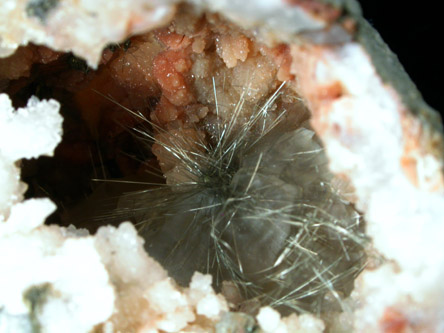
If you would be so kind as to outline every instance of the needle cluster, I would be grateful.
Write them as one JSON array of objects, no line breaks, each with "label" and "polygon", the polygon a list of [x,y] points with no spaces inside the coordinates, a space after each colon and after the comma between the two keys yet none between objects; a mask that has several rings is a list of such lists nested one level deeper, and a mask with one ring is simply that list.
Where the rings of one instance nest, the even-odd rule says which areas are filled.
[{"label": "needle cluster", "polygon": [[[341,307],[343,297],[350,293],[354,278],[362,269],[365,261],[363,248],[365,243],[360,215],[331,184],[332,179],[323,150],[310,129],[289,125],[285,109],[272,116],[271,110],[282,92],[282,86],[263,104],[251,112],[247,119],[239,120],[245,113],[242,97],[228,119],[222,120],[218,112],[216,88],[215,125],[206,131],[206,135],[195,138],[176,136],[160,140],[148,131],[137,131],[140,138],[150,146],[157,143],[176,162],[176,172],[181,173],[178,182],[148,186],[146,190],[125,194],[120,201],[118,213],[129,216],[138,224],[140,233],[145,239],[147,252],[158,260],[180,284],[186,285],[195,271],[212,274],[216,289],[221,289],[224,281],[229,281],[234,285],[244,301],[260,305],[270,305],[282,310],[320,312],[333,303]],[[152,123],[155,130],[164,138],[167,132]]]}]

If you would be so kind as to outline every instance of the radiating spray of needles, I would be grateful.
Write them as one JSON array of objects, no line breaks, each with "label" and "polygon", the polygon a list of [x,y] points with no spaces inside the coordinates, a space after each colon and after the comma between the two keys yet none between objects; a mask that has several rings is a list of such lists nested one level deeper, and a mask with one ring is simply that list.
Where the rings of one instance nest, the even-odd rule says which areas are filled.
[{"label": "radiating spray of needles", "polygon": [[326,156],[313,131],[292,121],[292,114],[284,108],[279,108],[279,101],[285,92],[284,83],[262,104],[254,107],[246,106],[242,96],[228,116],[221,114],[217,98],[217,89],[213,79],[215,99],[214,116],[195,131],[199,135],[191,136],[173,135],[141,114],[127,109],[147,125],[133,129],[139,141],[173,166],[165,173],[166,183],[146,184],[146,189],[123,194],[112,214],[124,220],[129,219],[136,223],[149,254],[159,261],[179,284],[187,285],[195,271],[212,274],[215,287],[219,290],[232,286],[246,304],[254,308],[260,305],[270,305],[282,311],[322,312],[328,307],[343,307],[342,299],[350,293],[354,279],[365,265],[363,222],[360,215],[332,184],[333,177],[328,168]]}]

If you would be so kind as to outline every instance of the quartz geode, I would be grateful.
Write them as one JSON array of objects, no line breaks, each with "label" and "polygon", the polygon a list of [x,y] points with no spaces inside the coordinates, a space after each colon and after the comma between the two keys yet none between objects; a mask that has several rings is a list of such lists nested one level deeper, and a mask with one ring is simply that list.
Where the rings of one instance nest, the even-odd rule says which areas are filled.
[{"label": "quartz geode", "polygon": [[[0,89],[8,94],[16,106],[24,106],[31,94],[61,101],[65,120],[65,136],[55,160],[76,166],[63,179],[74,178],[89,160],[90,147],[87,138],[106,140],[110,152],[126,147],[129,139],[116,139],[123,131],[116,121],[128,128],[140,125],[97,92],[106,95],[173,133],[192,138],[197,135],[192,126],[185,129],[184,124],[198,123],[211,114],[214,77],[221,86],[226,77],[229,93],[220,95],[221,115],[230,113],[230,105],[239,99],[246,76],[254,73],[246,102],[255,105],[279,82],[285,81],[296,98],[284,101],[289,107],[302,102],[310,116],[310,125],[322,142],[332,173],[347,184],[347,198],[366,218],[366,234],[372,242],[366,249],[370,260],[365,270],[356,278],[353,294],[328,316],[292,315],[281,320],[279,314],[268,308],[261,309],[256,319],[263,331],[322,331],[327,324],[332,330],[385,331],[390,328],[435,331],[442,330],[444,254],[439,250],[443,229],[441,208],[444,203],[442,165],[442,126],[438,115],[426,105],[403,69],[375,31],[362,19],[359,6],[355,1],[273,1],[266,4],[252,1],[189,1],[186,5],[175,2],[137,1],[92,1],[87,4],[74,1],[16,1],[0,3],[0,57]],[[168,279],[164,270],[146,254],[132,226],[103,227],[93,236],[71,228],[41,225],[54,206],[46,199],[22,199],[25,189],[19,182],[18,160],[46,153],[50,154],[60,128],[53,113],[55,103],[31,100],[27,110],[14,113],[5,94],[0,99],[0,203],[1,215],[0,236],[3,253],[16,253],[1,258],[0,327],[10,331],[56,331],[68,327],[74,332],[97,330],[136,330],[148,329],[172,332],[184,329],[222,332],[229,327],[254,327],[251,318],[227,312],[229,304],[211,289],[211,278],[195,274],[188,289],[181,289]],[[158,161],[157,169],[174,176],[174,166],[161,150],[153,148],[154,155],[143,157]],[[120,172],[137,169],[131,159],[114,158]],[[48,112],[41,112],[42,122],[32,120],[32,110],[48,107]],[[67,106],[80,111],[75,118]],[[33,139],[48,136],[47,143]],[[66,269],[67,263],[80,269]],[[72,283],[84,279],[84,284]]]}]

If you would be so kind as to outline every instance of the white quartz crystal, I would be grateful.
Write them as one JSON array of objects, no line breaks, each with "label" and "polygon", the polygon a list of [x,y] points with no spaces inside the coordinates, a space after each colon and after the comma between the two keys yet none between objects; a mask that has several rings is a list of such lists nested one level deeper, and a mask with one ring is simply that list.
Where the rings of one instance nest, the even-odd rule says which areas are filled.
[{"label": "white quartz crystal", "polygon": [[[0,225],[0,261],[1,272],[0,277],[0,308],[3,314],[9,317],[22,318],[24,323],[31,319],[32,325],[40,327],[43,332],[86,332],[95,325],[107,319],[113,311],[114,291],[109,282],[108,274],[95,247],[93,237],[73,238],[65,238],[60,227],[40,225],[55,206],[47,199],[40,200],[29,200],[14,206],[7,222]],[[12,225],[16,225],[15,231]]]},{"label": "white quartz crystal", "polygon": [[[0,94],[0,222],[6,219],[13,204],[19,202],[25,189],[24,184],[20,182],[19,170],[17,164],[21,158],[33,158],[43,155],[51,156],[57,144],[61,141],[62,127],[62,118],[59,113],[60,104],[54,100],[46,100],[40,101],[35,97],[31,97],[28,102],[27,107],[14,110],[11,102],[9,98],[6,94]],[[32,214],[31,210],[28,214]]]},{"label": "white quartz crystal", "polygon": [[312,315],[308,314],[297,315],[293,314],[285,318],[281,318],[281,315],[275,310],[269,307],[262,307],[260,310],[256,318],[261,329],[266,333],[320,333],[324,331],[325,327],[324,323],[318,318]]},{"label": "white quartz crystal", "polygon": [[34,96],[29,99],[26,107],[14,110],[7,94],[0,94],[0,150],[4,158],[10,161],[16,161],[22,158],[35,158],[42,155],[52,156],[55,148],[61,140],[62,131],[61,126],[63,120],[59,113],[60,104],[54,100],[40,100]]}]

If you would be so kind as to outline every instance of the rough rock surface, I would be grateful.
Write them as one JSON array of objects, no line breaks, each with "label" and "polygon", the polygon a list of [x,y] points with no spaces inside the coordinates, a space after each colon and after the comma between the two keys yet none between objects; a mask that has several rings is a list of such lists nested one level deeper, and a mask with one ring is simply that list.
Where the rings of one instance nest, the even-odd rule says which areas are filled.
[{"label": "rough rock surface", "polygon": [[[440,282],[444,276],[444,257],[442,251],[437,250],[440,236],[444,230],[441,208],[444,203],[441,151],[435,147],[440,147],[441,136],[421,117],[414,117],[401,96],[394,88],[381,79],[363,46],[356,43],[350,43],[346,45],[323,49],[316,47],[293,47],[293,73],[299,77],[300,88],[313,114],[312,125],[324,142],[330,161],[330,168],[334,173],[346,175],[351,181],[357,197],[356,206],[366,213],[367,233],[372,239],[374,248],[388,260],[383,265],[375,270],[364,271],[358,278],[353,296],[360,304],[353,318],[356,331],[369,331],[381,330],[395,320],[386,314],[393,309],[403,321],[403,327],[415,330],[442,330],[442,296],[444,292]],[[431,113],[426,108],[424,114]]]},{"label": "rough rock surface", "polygon": [[90,66],[95,67],[99,60],[103,49],[107,44],[124,40],[128,35],[152,29],[168,22],[174,14],[176,8],[171,5],[172,1],[141,0],[133,1],[80,1],[70,0],[66,1],[52,0],[7,0],[0,3],[0,56],[2,57],[12,54],[19,45],[25,45],[31,42],[37,44],[43,44],[57,51],[71,51],[87,60]]}]

